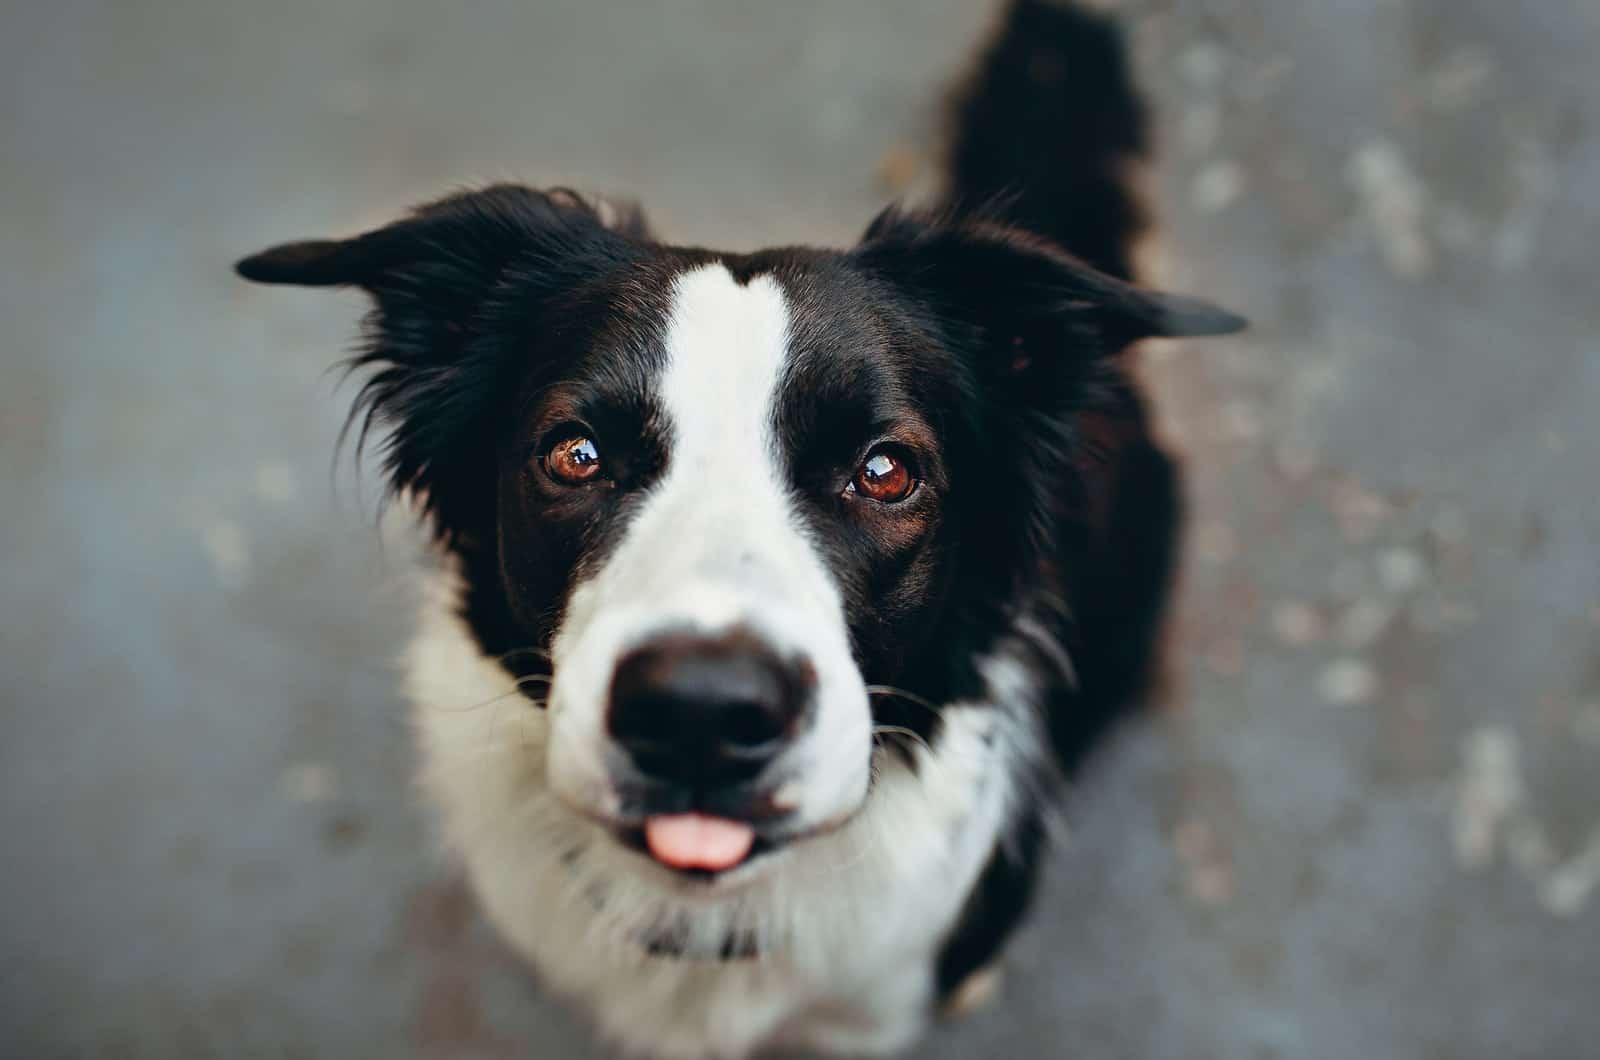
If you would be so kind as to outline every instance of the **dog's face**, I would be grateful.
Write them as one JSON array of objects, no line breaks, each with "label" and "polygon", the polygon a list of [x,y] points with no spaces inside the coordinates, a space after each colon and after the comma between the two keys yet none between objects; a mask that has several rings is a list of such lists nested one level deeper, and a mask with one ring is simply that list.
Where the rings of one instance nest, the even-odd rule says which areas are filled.
[{"label": "dog's face", "polygon": [[1073,417],[1094,402],[1105,358],[1139,337],[1231,331],[1237,319],[1199,303],[1132,289],[1016,232],[886,215],[852,251],[783,250],[730,256],[652,242],[635,214],[614,222],[572,195],[503,187],[451,198],[359,239],[281,246],[240,263],[243,275],[268,282],[360,285],[378,301],[363,362],[382,366],[364,393],[365,408],[392,428],[387,458],[395,487],[419,496],[444,541],[474,570],[467,612],[487,653],[501,657],[549,712],[549,783],[570,807],[673,870],[722,875],[848,819],[868,796],[876,728],[928,734],[940,704],[976,695],[982,639],[1040,569],[1045,530],[1070,514],[1077,470]]}]

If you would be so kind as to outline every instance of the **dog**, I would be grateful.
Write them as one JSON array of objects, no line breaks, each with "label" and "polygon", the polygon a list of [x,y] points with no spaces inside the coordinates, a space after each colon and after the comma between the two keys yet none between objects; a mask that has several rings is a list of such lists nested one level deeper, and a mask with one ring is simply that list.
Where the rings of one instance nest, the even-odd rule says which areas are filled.
[{"label": "dog", "polygon": [[1244,322],[1209,303],[1134,286],[1130,255],[1146,221],[1131,176],[1145,152],[1146,124],[1116,24],[1079,6],[1017,0],[954,100],[946,189],[931,209],[888,208],[848,250],[785,247],[737,255],[658,241],[641,213],[570,192],[501,185],[446,197],[364,236],[284,244],[240,261],[237,272],[259,283],[360,287],[376,302],[354,365],[371,370],[351,422],[384,430],[387,482],[418,507],[440,554],[405,667],[420,740],[422,787],[490,919],[550,990],[582,1008],[607,1042],[632,1057],[736,1059],[773,1048],[876,1057],[906,1050],[937,1012],[980,993],[1027,905],[1060,786],[1143,693],[1155,668],[1182,507],[1176,465],[1154,438],[1127,350],[1144,337],[1226,335]]}]

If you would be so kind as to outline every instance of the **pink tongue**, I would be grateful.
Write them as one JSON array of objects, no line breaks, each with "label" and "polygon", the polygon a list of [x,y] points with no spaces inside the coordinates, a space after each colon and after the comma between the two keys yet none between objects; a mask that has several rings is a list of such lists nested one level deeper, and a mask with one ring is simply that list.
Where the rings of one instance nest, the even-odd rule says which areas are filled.
[{"label": "pink tongue", "polygon": [[645,825],[645,838],[650,853],[663,864],[676,869],[698,869],[721,871],[737,866],[749,853],[754,841],[754,831],[749,825],[735,821],[692,813],[649,818]]}]

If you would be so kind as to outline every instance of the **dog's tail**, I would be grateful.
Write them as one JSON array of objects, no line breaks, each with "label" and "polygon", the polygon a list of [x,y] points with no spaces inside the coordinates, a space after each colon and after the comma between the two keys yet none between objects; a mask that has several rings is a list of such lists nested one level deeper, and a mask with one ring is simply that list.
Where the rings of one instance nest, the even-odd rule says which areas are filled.
[{"label": "dog's tail", "polygon": [[980,55],[977,68],[953,96],[944,210],[949,214],[1011,224],[1049,238],[1096,267],[1124,279],[1133,279],[1132,245],[1147,221],[1134,184],[1137,167],[1147,150],[1146,110],[1133,82],[1121,27],[1111,18],[1066,0],[1012,0],[992,41]]}]

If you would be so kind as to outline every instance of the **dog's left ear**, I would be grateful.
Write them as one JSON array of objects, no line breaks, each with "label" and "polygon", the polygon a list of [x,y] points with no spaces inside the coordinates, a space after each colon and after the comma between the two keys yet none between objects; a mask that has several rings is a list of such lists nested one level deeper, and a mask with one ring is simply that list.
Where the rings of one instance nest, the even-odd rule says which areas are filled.
[{"label": "dog's left ear", "polygon": [[366,289],[376,297],[426,284],[455,287],[480,285],[520,258],[560,266],[563,250],[589,249],[596,233],[605,232],[626,241],[646,241],[651,237],[644,216],[637,206],[581,197],[565,189],[542,191],[504,183],[447,197],[417,208],[399,222],[345,240],[311,240],[280,244],[238,261],[235,268],[240,276],[259,283],[310,286],[354,286]]},{"label": "dog's left ear", "polygon": [[539,355],[542,336],[559,324],[558,296],[611,271],[622,269],[645,253],[649,235],[640,212],[585,199],[567,190],[541,191],[515,185],[498,185],[438,200],[389,225],[349,239],[304,241],[279,245],[239,261],[235,268],[245,279],[272,284],[358,287],[377,303],[352,366],[374,368],[351,415],[363,435],[374,422],[393,428],[384,447],[391,492],[413,494],[438,515],[441,532],[451,532],[465,506],[493,496],[474,479],[482,473],[484,443],[493,402],[505,400],[517,365]]},{"label": "dog's left ear", "polygon": [[890,210],[876,218],[851,256],[874,274],[925,299],[938,316],[964,330],[976,332],[982,343],[1004,358],[1003,370],[1022,371],[1043,358],[1095,358],[1115,353],[1142,338],[1224,335],[1244,328],[1245,319],[1198,299],[1144,289],[1099,272],[1047,240],[1016,229],[983,223],[957,223]]}]

